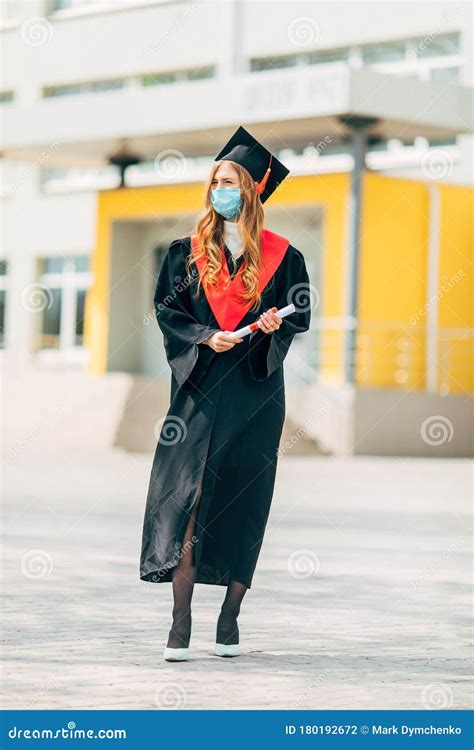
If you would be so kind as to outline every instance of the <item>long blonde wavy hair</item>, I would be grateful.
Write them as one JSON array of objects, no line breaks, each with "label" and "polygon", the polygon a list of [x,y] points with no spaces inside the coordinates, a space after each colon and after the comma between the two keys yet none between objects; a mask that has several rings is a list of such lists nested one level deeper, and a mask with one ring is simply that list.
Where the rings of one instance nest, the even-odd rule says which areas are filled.
[{"label": "long blonde wavy hair", "polygon": [[[243,291],[241,299],[246,302],[252,301],[252,309],[258,309],[261,299],[261,295],[258,290],[258,274],[261,258],[261,241],[264,219],[264,210],[260,199],[255,190],[255,182],[247,170],[235,162],[230,162],[239,177],[242,202],[242,206],[239,217],[239,226],[244,248],[244,257],[241,272]],[[216,285],[218,276],[222,267],[222,259],[221,248],[224,242],[224,218],[213,209],[210,198],[211,185],[215,174],[222,161],[217,161],[211,171],[205,189],[205,207],[193,231],[197,236],[197,245],[195,255],[191,252],[187,259],[187,273],[191,274],[191,267],[198,258],[206,257],[207,261],[202,277],[198,276],[197,297],[201,284],[206,289],[208,285]]]}]

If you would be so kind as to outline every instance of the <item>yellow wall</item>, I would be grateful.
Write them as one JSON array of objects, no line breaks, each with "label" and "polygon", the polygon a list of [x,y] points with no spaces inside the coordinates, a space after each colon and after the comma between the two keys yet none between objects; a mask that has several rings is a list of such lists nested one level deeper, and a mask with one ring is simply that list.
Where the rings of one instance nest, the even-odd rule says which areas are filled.
[{"label": "yellow wall", "polygon": [[424,388],[424,323],[411,325],[412,316],[424,306],[426,295],[426,281],[429,207],[427,190],[424,184],[416,181],[390,178],[373,173],[366,173],[363,182],[363,208],[361,220],[360,276],[358,309],[359,329],[356,375],[357,383],[363,386]]},{"label": "yellow wall", "polygon": [[441,194],[442,204],[441,213],[439,319],[440,328],[449,329],[439,342],[438,353],[438,386],[442,392],[473,393],[474,386],[473,340],[467,329],[474,327],[474,309],[473,228],[474,219],[473,190],[442,184],[439,188]]},{"label": "yellow wall", "polygon": [[[472,325],[472,189],[394,178],[367,172],[363,182],[364,199],[361,226],[360,278],[359,293],[359,331],[357,361],[357,384],[369,387],[399,387],[421,390],[426,386],[425,343],[430,207],[430,188],[439,192],[441,203],[439,250],[439,284],[437,294],[439,336],[437,386],[443,392],[459,393],[472,391],[472,333],[467,332]],[[464,330],[456,332],[449,330],[456,327]]]},{"label": "yellow wall", "polygon": [[202,185],[173,185],[160,187],[120,189],[106,191],[98,193],[96,244],[92,262],[93,286],[87,296],[85,316],[85,345],[90,353],[89,372],[100,373],[107,371],[107,356],[109,321],[109,291],[112,227],[114,221],[120,220],[179,215],[185,212],[198,212],[202,204]]},{"label": "yellow wall", "polygon": [[[203,185],[199,183],[190,185],[172,185],[104,191],[98,194],[96,244],[92,262],[94,284],[87,297],[85,320],[85,344],[90,353],[89,371],[99,373],[107,371],[107,356],[109,301],[109,289],[112,225],[115,220],[125,219],[154,218],[192,213],[196,214],[202,209]],[[342,270],[344,247],[345,196],[349,177],[344,174],[333,175],[305,176],[288,179],[272,197],[272,206],[284,206],[316,204],[325,205],[324,236],[323,289],[321,315],[338,316],[343,315],[343,277]],[[337,350],[335,363],[330,366],[339,373],[341,366],[341,355]],[[341,336],[337,334],[339,348],[341,348]]]},{"label": "yellow wall", "polygon": [[[363,177],[363,207],[361,222],[358,349],[356,359],[356,382],[363,387],[377,387],[423,389],[426,383],[425,366],[425,338],[430,200],[430,184],[441,193],[440,285],[451,279],[448,292],[439,294],[439,326],[450,329],[448,345],[440,342],[438,384],[441,391],[460,393],[472,390],[469,355],[472,339],[465,330],[472,325],[472,222],[472,189],[394,178],[368,172]],[[201,209],[203,185],[172,185],[105,191],[98,195],[97,238],[92,267],[95,283],[87,298],[85,328],[86,345],[91,353],[90,371],[99,373],[107,370],[110,259],[113,221],[122,219],[154,218],[198,213]],[[323,253],[320,315],[326,318],[345,317],[345,260],[349,195],[349,174],[292,177],[271,198],[273,207],[313,205],[323,206]],[[321,374],[326,382],[341,383],[343,379],[343,335],[336,327],[322,332],[320,342],[323,354]]]}]

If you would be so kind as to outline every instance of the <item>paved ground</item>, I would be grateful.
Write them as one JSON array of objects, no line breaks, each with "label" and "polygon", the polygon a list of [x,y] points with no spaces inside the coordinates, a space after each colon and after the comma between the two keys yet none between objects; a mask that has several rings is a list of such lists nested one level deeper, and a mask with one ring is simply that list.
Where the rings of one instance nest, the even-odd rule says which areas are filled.
[{"label": "paved ground", "polygon": [[117,451],[86,457],[63,455],[54,460],[28,454],[26,446],[24,455],[10,455],[4,521],[6,666],[3,673],[4,706],[19,708],[418,708],[468,708],[469,538],[469,463],[459,460],[336,459],[284,456],[280,464],[272,514],[253,586],[247,595],[240,621],[243,656],[226,661],[212,655],[215,623],[224,589],[201,585],[196,588],[191,662],[171,666],[160,659],[170,622],[171,584],[144,584],[137,576],[142,518],[151,457]]}]

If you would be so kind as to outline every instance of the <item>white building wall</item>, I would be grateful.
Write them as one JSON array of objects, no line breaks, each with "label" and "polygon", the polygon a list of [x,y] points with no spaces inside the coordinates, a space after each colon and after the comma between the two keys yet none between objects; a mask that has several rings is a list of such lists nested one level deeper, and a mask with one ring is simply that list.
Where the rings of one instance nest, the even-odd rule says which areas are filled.
[{"label": "white building wall", "polygon": [[[472,5],[458,2],[423,3],[257,2],[150,3],[116,3],[114,11],[83,14],[63,12],[47,18],[34,30],[32,18],[41,17],[50,4],[37,0],[18,4],[18,22],[7,20],[1,35],[5,61],[0,89],[15,91],[15,102],[3,105],[17,112],[26,132],[35,129],[34,107],[49,107],[53,120],[57,112],[65,138],[73,137],[88,144],[82,153],[94,155],[94,146],[88,143],[92,127],[97,128],[97,103],[111,101],[121,92],[81,95],[45,101],[41,97],[42,87],[103,78],[127,78],[130,91],[137,84],[133,77],[145,73],[216,64],[223,91],[231,99],[233,67],[245,72],[250,58],[298,53],[421,36],[432,38],[442,33],[461,32],[461,83],[472,84]],[[8,340],[13,366],[31,363],[32,325],[31,313],[20,304],[22,291],[36,280],[36,258],[51,255],[90,254],[94,246],[96,193],[92,190],[54,195],[41,193],[38,165],[13,164],[15,176],[4,179],[1,207],[3,222],[3,256],[10,260],[8,308]],[[445,180],[464,184],[472,180],[472,137],[459,136],[457,155]],[[401,165],[388,171],[397,175],[420,177],[420,167]],[[120,134],[121,119],[118,115],[112,124],[104,120],[112,138]],[[34,33],[46,34],[46,42],[36,45]],[[219,117],[219,100],[210,116]],[[242,48],[232,42],[241,40]],[[49,164],[47,154],[43,166]]]}]

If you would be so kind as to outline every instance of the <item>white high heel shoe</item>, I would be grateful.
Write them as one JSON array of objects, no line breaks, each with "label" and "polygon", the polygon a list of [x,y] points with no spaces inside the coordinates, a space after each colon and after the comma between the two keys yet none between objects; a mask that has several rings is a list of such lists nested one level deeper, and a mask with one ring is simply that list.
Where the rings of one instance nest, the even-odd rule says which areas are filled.
[{"label": "white high heel shoe", "polygon": [[166,647],[163,654],[164,660],[172,662],[175,661],[184,661],[188,660],[189,652],[189,648],[172,648]]},{"label": "white high heel shoe", "polygon": [[229,644],[231,645],[222,644],[215,642],[214,652],[215,654],[222,657],[235,657],[240,655],[240,644]]}]

